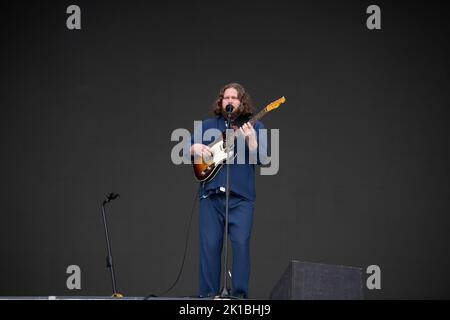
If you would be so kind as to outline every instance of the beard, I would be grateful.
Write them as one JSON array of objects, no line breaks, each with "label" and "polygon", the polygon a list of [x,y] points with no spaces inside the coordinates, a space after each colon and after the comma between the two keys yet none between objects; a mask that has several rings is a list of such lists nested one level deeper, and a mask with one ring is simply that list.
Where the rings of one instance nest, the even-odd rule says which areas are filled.
[{"label": "beard", "polygon": [[[238,107],[234,108],[233,112],[231,114],[231,119],[234,120],[238,117],[239,117],[242,111],[242,107],[240,104]],[[225,110],[225,108],[222,108],[222,116],[226,119],[228,118],[228,114]]]}]

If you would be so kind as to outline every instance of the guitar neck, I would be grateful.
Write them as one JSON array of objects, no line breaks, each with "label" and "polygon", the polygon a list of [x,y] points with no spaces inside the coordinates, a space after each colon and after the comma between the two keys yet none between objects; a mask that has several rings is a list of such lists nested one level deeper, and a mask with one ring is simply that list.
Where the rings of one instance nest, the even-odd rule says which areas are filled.
[{"label": "guitar neck", "polygon": [[[249,120],[249,121],[252,125],[252,127],[255,123],[269,112],[279,107],[279,105],[285,102],[286,101],[284,96],[279,99],[273,102],[268,105]],[[239,135],[239,130],[236,130],[233,134],[233,138],[237,137],[238,133]]]},{"label": "guitar neck", "polygon": [[264,116],[268,113],[267,108],[267,107],[265,108],[256,114],[255,116],[251,118],[249,122],[253,125]]},{"label": "guitar neck", "polygon": [[[265,108],[259,112],[249,120],[252,126],[260,119],[268,113],[267,108],[267,107]],[[233,132],[233,136],[232,137],[233,139],[238,136],[239,132],[240,134],[239,130],[237,130]]]}]

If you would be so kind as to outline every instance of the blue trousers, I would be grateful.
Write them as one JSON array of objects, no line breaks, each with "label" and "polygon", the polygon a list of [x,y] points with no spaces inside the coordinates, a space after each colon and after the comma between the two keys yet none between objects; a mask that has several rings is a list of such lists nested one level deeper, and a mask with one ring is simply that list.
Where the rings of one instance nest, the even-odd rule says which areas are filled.
[{"label": "blue trousers", "polygon": [[[225,220],[225,194],[212,194],[205,198],[201,198],[200,203],[199,225],[200,239],[200,256],[199,293],[201,297],[214,296],[220,294],[221,270],[221,262]],[[250,240],[253,221],[254,202],[238,197],[234,195],[230,195],[229,204],[229,224],[228,231],[232,247],[232,289],[231,293],[233,296],[248,297],[248,286],[250,271]]]}]

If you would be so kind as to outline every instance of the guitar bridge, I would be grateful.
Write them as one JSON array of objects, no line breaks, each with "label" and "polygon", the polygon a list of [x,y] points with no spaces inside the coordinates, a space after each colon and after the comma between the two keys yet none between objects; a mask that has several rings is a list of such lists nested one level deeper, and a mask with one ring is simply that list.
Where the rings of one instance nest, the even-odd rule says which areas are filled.
[{"label": "guitar bridge", "polygon": [[205,176],[207,173],[208,172],[214,168],[214,164],[209,165],[206,169],[205,169],[201,172],[201,176]]}]

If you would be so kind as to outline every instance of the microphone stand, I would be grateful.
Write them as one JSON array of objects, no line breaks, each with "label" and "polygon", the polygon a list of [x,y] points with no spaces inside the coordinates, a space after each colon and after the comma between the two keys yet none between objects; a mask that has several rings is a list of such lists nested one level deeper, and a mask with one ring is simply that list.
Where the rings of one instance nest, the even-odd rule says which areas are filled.
[{"label": "microphone stand", "polygon": [[229,135],[231,127],[231,115],[233,108],[227,106],[227,121],[226,136],[226,155],[227,153],[226,162],[226,188],[225,211],[225,222],[224,249],[223,288],[220,295],[220,298],[229,298],[230,296],[228,286],[227,267],[228,269],[228,223],[229,201],[229,197],[230,193],[229,186],[230,185],[229,176],[230,169],[229,164],[229,159],[230,145],[232,145],[229,139]]},{"label": "microphone stand", "polygon": [[116,194],[110,193],[107,197],[103,202],[101,207],[104,227],[106,239],[107,246],[107,250],[108,254],[106,258],[106,263],[107,268],[109,268],[111,276],[112,285],[113,291],[112,297],[118,298],[122,298],[123,296],[122,294],[118,293],[116,286],[116,281],[115,277],[113,260],[112,256],[110,243],[108,230],[106,217],[105,210],[105,205],[112,200],[113,200],[119,196],[120,195]]}]

